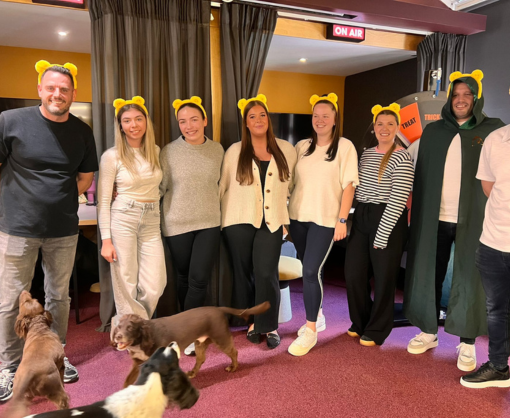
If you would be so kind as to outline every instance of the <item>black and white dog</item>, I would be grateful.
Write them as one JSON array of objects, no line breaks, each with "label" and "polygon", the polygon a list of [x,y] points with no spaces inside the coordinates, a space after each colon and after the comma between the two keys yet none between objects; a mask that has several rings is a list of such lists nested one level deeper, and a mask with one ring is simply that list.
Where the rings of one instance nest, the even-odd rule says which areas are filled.
[{"label": "black and white dog", "polygon": [[66,418],[70,417],[91,418],[125,418],[129,417],[144,418],[161,418],[168,404],[174,405],[181,409],[189,409],[198,401],[199,393],[191,384],[187,376],[179,367],[180,350],[177,344],[173,342],[167,347],[161,347],[141,366],[139,378],[134,384],[108,397],[103,401],[90,405],[64,410],[60,410],[33,415],[25,418]]}]

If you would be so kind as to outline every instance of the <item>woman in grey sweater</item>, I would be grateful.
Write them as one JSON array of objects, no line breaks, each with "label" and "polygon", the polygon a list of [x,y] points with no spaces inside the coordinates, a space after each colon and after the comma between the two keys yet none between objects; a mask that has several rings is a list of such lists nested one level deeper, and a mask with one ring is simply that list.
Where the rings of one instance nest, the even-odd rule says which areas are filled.
[{"label": "woman in grey sweater", "polygon": [[[219,191],[219,182],[224,150],[220,143],[208,139],[204,134],[204,129],[207,125],[207,117],[199,97],[194,96],[190,99],[174,101],[173,105],[182,135],[163,148],[160,159],[163,176],[159,191],[163,197],[162,216],[162,231],[171,253],[172,258],[177,268],[177,287],[179,304],[182,311],[203,306],[206,296],[206,292],[213,265],[218,255],[220,240],[220,225],[221,221]],[[188,355],[194,352],[194,343],[184,351]]]}]

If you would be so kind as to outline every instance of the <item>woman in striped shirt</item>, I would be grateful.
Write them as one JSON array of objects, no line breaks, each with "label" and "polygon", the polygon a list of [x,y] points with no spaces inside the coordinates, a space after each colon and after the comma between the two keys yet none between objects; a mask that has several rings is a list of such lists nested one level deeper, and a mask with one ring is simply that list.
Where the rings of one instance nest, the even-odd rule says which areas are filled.
[{"label": "woman in striped shirt", "polygon": [[[350,317],[353,324],[347,333],[352,337],[361,336],[360,344],[366,346],[382,345],[391,332],[393,320],[395,285],[406,240],[408,227],[406,203],[413,183],[414,171],[411,156],[400,144],[396,136],[400,124],[399,105],[394,103],[384,108],[378,105],[373,108],[375,134],[379,145],[368,149],[362,154],[359,166],[360,185],[356,189],[355,197],[358,202],[354,215],[352,228],[346,252],[345,273]],[[369,284],[369,267],[371,263],[374,274],[374,301],[371,297],[371,288]]]}]

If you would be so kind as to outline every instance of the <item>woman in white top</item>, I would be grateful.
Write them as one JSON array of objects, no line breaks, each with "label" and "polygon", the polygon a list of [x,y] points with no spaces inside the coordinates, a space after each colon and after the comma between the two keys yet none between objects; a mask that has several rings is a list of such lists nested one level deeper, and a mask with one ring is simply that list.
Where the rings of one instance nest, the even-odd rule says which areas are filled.
[{"label": "woman in white top", "polygon": [[290,216],[290,233],[299,256],[303,263],[303,295],[306,313],[306,324],[299,329],[297,338],[289,347],[288,352],[295,356],[306,355],[317,342],[317,333],[326,329],[325,318],[321,310],[323,297],[322,270],[334,241],[343,240],[347,234],[346,221],[352,204],[355,187],[358,183],[357,154],[354,146],[349,140],[340,136],[340,119],[336,94],[331,93],[326,96],[313,95],[310,99],[313,113],[312,120],[313,129],[312,138],[300,141],[296,146],[298,161],[295,168],[294,182],[295,186],[292,192],[289,208]]},{"label": "woman in white top", "polygon": [[220,191],[222,218],[222,228],[231,255],[234,275],[233,305],[240,308],[247,308],[266,301],[270,301],[271,307],[266,313],[256,316],[249,326],[247,337],[252,343],[260,343],[262,334],[267,334],[267,347],[276,348],[280,343],[280,338],[277,332],[280,297],[278,266],[282,243],[283,225],[289,222],[287,207],[288,190],[296,158],[293,146],[286,141],[275,138],[270,120],[265,96],[260,94],[254,98],[240,100],[238,105],[243,117],[242,140],[230,146],[225,154],[220,183]]},{"label": "woman in white top", "polygon": [[[100,164],[98,198],[98,217],[102,243],[101,255],[111,264],[112,281],[117,315],[112,321],[113,325],[121,315],[134,313],[145,319],[151,318],[166,284],[166,273],[160,226],[159,198],[159,187],[162,177],[159,160],[159,148],[155,143],[153,127],[142,97],[136,96],[131,100],[118,99],[114,101],[115,113],[115,146],[107,150],[102,156]],[[115,182],[118,193],[112,205],[112,193]]]}]

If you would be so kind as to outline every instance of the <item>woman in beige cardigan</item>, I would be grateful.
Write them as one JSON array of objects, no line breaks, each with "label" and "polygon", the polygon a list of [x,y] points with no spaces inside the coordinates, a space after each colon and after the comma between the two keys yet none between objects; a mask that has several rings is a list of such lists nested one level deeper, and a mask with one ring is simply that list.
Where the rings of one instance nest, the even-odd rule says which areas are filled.
[{"label": "woman in beige cardigan", "polygon": [[248,329],[247,338],[253,343],[260,343],[262,334],[266,334],[268,348],[276,348],[280,343],[280,338],[277,332],[280,297],[278,270],[278,265],[281,248],[283,225],[289,223],[287,203],[291,178],[296,159],[294,147],[286,141],[275,138],[270,120],[265,96],[261,94],[254,98],[240,100],[238,105],[243,117],[242,139],[230,147],[225,154],[220,183],[220,191],[223,233],[226,238],[232,259],[234,274],[233,305],[239,308],[247,308],[268,300],[271,305],[269,311],[255,317]]}]

